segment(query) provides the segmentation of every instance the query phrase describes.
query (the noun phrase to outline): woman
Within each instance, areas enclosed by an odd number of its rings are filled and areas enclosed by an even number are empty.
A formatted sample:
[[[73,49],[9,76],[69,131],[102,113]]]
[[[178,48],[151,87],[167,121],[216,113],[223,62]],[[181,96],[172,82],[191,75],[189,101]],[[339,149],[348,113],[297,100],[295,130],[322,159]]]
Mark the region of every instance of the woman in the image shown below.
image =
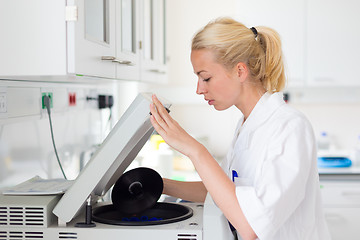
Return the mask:
[[[197,94],[202,94],[207,102],[217,110],[224,110],[234,105],[242,112],[243,116],[238,123],[231,149],[221,167],[202,144],[198,142],[182,129],[176,121],[172,119],[155,96],[150,107],[152,114],[151,121],[156,130],[170,146],[189,157],[201,178],[201,182],[181,182],[164,179],[164,193],[192,201],[204,201],[207,191],[225,216],[236,230],[238,237],[244,239],[272,239],[281,240],[330,239],[322,211],[316,162],[316,147],[312,127],[304,115],[286,105],[280,92],[285,87],[285,78],[280,39],[275,31],[266,27],[247,28],[240,23],[228,18],[223,18],[211,22],[196,34],[192,42],[191,60],[195,73],[198,77]]]

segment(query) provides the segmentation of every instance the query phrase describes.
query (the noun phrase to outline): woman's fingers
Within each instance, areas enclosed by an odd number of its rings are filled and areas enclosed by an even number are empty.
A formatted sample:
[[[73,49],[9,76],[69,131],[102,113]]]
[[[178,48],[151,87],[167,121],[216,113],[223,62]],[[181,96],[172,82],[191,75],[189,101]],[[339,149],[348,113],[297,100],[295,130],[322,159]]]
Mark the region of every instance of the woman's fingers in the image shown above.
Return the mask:
[[[152,96],[153,103],[155,104],[156,108],[157,111],[166,124],[172,123],[171,122],[171,118],[168,112],[162,104],[158,99],[154,93]]]
[[[155,129],[158,133],[164,137],[165,134],[168,134],[169,128],[168,124],[171,120],[171,118],[167,111],[163,106],[161,102],[159,101],[155,95],[152,96],[153,101],[154,102],[150,104],[150,111],[152,115],[151,117],[151,121]]]
[[[157,128],[157,126],[163,130],[165,131],[166,125],[165,121],[162,118],[159,114],[157,110],[157,109],[153,103],[151,104],[150,105],[150,111],[152,115],[151,118],[151,120],[156,130],[160,133]]]
[[[193,142],[191,136],[174,120],[172,118],[168,112],[154,94],[152,97],[153,103],[150,104],[151,122],[155,129],[162,137],[168,145],[169,145],[173,148],[182,153],[186,155],[188,154],[191,147],[191,142]]]
[[[159,125],[154,116],[153,114],[150,118],[152,124],[156,131],[162,136],[166,134],[165,130]]]

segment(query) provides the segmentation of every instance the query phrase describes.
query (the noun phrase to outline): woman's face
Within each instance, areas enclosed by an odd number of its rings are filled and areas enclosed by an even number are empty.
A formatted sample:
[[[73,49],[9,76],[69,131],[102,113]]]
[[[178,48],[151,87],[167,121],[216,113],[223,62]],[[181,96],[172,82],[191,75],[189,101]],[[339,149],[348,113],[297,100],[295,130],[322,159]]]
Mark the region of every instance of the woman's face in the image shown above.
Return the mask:
[[[216,110],[225,110],[233,105],[237,105],[240,100],[241,82],[238,76],[238,73],[235,66],[233,70],[228,70],[222,65],[214,61],[214,55],[211,50],[202,49],[200,50],[193,50],[191,54],[191,61],[193,66],[194,72],[198,77],[198,80],[196,93],[200,95],[204,95],[204,99],[208,102],[209,105],[213,105]]]

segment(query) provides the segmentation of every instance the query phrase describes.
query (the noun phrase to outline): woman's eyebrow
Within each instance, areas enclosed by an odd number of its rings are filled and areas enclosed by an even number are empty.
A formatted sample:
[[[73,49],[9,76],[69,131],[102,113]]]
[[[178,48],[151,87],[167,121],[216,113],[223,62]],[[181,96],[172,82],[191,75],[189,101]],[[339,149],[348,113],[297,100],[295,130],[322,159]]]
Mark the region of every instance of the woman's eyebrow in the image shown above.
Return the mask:
[[[207,72],[204,70],[202,70],[194,73],[196,73],[196,75],[198,75],[203,72]]]

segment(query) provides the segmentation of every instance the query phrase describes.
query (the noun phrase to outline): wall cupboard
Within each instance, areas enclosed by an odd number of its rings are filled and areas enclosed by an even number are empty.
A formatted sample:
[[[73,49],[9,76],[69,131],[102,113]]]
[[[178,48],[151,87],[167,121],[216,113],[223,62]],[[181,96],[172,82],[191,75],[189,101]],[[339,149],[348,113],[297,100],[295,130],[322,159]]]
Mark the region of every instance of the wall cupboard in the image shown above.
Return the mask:
[[[0,44],[0,79],[29,79],[46,78],[50,76],[84,77],[91,77],[152,82],[166,82],[165,23],[165,0],[71,0],[65,1],[29,0],[20,0],[16,1],[0,1],[0,29],[1,33]]]
[[[360,18],[358,11],[360,7],[360,2],[353,0],[335,1],[317,0],[307,1],[307,56],[308,84],[311,86],[360,86],[360,77],[357,71],[360,62],[359,58],[360,52],[359,44],[360,40],[360,29],[358,25]]]
[[[356,25],[360,20],[360,16],[357,10],[360,6],[360,2],[352,0],[337,1],[315,0],[297,0],[293,1],[277,0],[270,1],[262,0],[247,1],[243,0],[237,2],[237,8],[238,10],[237,19],[245,24],[249,27],[261,25],[272,27],[279,32],[282,39],[284,54],[288,72],[289,87],[319,87],[360,86],[360,78],[356,71],[359,61],[360,49],[357,44],[360,40],[360,28]]]
[[[242,0],[238,2],[237,10],[238,8],[238,15],[237,20],[245,24],[247,27],[266,26],[273,28],[280,34],[282,43],[283,50],[288,76],[289,82],[291,86],[301,86],[304,84],[305,74],[305,67],[304,63],[305,53],[305,26],[304,5],[302,0],[290,1],[278,0],[270,1],[264,0],[246,1]]]

